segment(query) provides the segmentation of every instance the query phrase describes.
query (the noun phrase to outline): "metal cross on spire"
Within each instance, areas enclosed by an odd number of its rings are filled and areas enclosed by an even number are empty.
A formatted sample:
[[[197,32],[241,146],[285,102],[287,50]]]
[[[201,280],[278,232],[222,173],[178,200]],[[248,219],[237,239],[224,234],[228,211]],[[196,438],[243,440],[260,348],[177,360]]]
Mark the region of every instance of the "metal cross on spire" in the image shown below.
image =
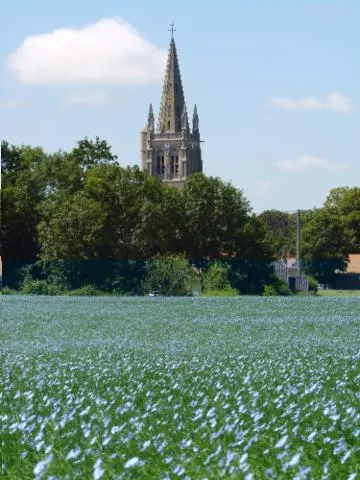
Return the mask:
[[[170,27],[168,31],[172,32],[171,33],[171,37],[173,40],[173,35],[176,30],[174,27],[175,23],[174,22],[170,24]]]

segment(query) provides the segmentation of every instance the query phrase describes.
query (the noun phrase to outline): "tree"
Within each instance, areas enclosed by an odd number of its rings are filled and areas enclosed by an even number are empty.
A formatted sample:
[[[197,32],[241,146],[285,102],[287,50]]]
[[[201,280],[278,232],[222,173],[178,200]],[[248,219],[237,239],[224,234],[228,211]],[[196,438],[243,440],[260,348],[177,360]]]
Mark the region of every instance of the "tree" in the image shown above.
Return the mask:
[[[17,147],[11,146],[6,142],[2,142],[1,147],[2,169],[1,208],[1,254],[6,262],[30,262],[35,261],[39,253],[39,247],[36,227],[40,219],[39,207],[43,198],[44,186],[39,171],[41,163],[45,160],[46,156],[42,149],[25,146]]]
[[[155,291],[164,296],[185,296],[191,294],[192,291],[196,282],[196,274],[194,269],[189,263],[185,256],[179,255],[172,255],[164,256],[156,255],[153,259],[149,260],[148,264],[146,277],[143,286],[144,293]]]
[[[316,278],[320,283],[329,284],[334,283],[336,271],[345,271],[348,258],[349,247],[351,240],[343,220],[340,216],[334,215],[325,209],[314,211],[312,217],[304,226],[302,232],[302,254],[303,264],[306,272]]]
[[[103,209],[101,204],[95,200],[88,198],[82,191],[69,195],[60,194],[44,205],[42,209],[42,213],[43,217],[39,225],[39,235],[41,246],[41,256],[43,260],[71,259],[76,260],[85,260],[97,258],[102,247],[103,239],[103,230],[106,217],[106,213]]]
[[[331,190],[324,203],[324,208],[332,214],[332,215],[341,217],[350,236],[351,237],[349,253],[360,253],[360,187],[339,187]]]
[[[231,287],[229,278],[230,272],[230,266],[226,263],[219,261],[213,261],[209,266],[203,275],[202,281],[202,285],[204,293],[213,294],[217,294],[221,292],[234,295],[239,294],[239,292]]]
[[[158,179],[146,175],[138,195],[139,202],[138,209],[138,221],[135,226],[133,232],[132,239],[137,255],[143,258],[149,258],[157,254],[166,255],[179,253],[183,250],[184,222],[183,198],[179,190],[159,184]]]
[[[266,233],[265,234],[267,239],[271,244],[277,257],[278,258],[285,254],[295,254],[296,230],[296,223],[294,215],[276,210],[266,210],[257,217],[264,223]]]
[[[71,158],[85,171],[89,168],[100,165],[107,165],[115,163],[117,160],[117,156],[111,153],[111,148],[105,140],[100,140],[98,136],[95,138],[95,142],[86,138],[78,142],[76,147],[69,153],[69,157]]]
[[[246,245],[246,236],[244,230],[247,223],[250,210],[249,203],[241,191],[230,184],[222,181],[218,178],[207,177],[200,172],[191,176],[186,183],[183,191],[185,232],[185,248],[190,258],[198,261],[204,259],[212,260],[219,258],[223,255],[241,255]]]

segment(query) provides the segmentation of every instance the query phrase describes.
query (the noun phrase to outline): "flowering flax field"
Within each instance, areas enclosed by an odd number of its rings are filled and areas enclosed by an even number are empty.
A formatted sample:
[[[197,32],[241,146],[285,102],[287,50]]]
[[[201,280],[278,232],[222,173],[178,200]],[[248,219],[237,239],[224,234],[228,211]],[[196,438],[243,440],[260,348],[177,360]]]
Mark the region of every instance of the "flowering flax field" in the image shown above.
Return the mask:
[[[211,479],[360,479],[360,298],[272,297],[205,298],[35,297],[12,296],[1,298],[1,399],[2,478],[7,479]]]

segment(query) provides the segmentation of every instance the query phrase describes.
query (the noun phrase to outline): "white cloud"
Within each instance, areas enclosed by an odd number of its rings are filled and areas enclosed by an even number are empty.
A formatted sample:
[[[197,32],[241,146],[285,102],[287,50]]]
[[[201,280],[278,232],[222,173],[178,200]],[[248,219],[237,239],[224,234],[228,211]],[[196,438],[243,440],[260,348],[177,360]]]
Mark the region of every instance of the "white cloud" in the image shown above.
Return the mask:
[[[294,99],[278,97],[271,98],[270,101],[276,109],[289,111],[318,111],[323,110],[332,111],[338,113],[347,113],[351,111],[353,107],[349,98],[338,93],[330,93],[323,101],[311,96],[298,99]]]
[[[100,106],[106,103],[109,97],[109,95],[103,90],[96,90],[92,91],[88,91],[70,92],[65,95],[64,100],[67,105],[80,106]]]
[[[285,172],[315,171],[327,172],[336,171],[344,171],[349,170],[349,164],[345,162],[338,162],[340,163],[331,162],[328,158],[324,157],[309,155],[304,155],[297,158],[296,160],[279,162],[277,165],[279,169]]]
[[[17,79],[25,83],[47,85],[76,84],[117,84],[128,85],[157,83],[163,75],[166,56],[166,52],[158,48],[146,40],[129,24],[119,17],[103,19],[96,23],[79,29],[61,28],[50,33],[28,36],[23,42],[8,58],[7,67],[15,75]]]

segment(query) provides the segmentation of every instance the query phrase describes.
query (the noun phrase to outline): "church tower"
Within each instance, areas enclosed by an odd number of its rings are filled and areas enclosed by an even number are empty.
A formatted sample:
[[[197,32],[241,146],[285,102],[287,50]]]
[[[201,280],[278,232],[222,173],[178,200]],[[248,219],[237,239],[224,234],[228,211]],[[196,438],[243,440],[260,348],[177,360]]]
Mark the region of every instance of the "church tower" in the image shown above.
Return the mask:
[[[147,125],[141,132],[141,153],[142,169],[147,171],[149,175],[159,177],[164,183],[177,187],[182,187],[189,176],[194,173],[202,171],[199,125],[199,119],[196,105],[195,104],[192,122],[192,128],[190,129],[180,73],[175,42],[173,36],[174,28],[171,24],[171,37],[159,114],[157,126],[155,130],[155,119],[152,104],[150,104],[148,115]]]

